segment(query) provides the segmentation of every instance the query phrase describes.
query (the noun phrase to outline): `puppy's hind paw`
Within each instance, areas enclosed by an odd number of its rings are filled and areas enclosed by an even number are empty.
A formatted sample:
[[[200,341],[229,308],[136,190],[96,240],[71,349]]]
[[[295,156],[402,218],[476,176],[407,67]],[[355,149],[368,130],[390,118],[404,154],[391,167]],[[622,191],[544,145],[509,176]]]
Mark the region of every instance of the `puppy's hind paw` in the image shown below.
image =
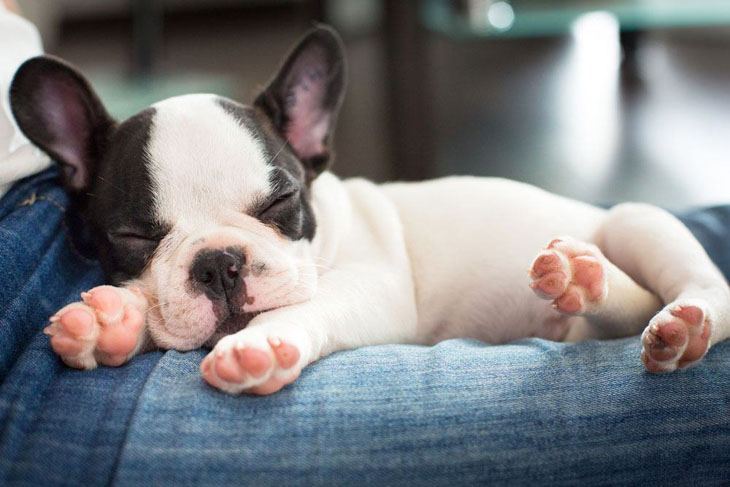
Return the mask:
[[[532,282],[530,286],[537,295],[544,299],[552,300],[555,308],[565,314],[582,314],[605,300],[608,289],[604,258],[597,246],[565,237],[550,242],[545,250],[540,252],[532,264],[529,273]]]
[[[682,300],[669,304],[653,318],[642,334],[642,349],[641,358],[647,370],[652,373],[669,372],[681,368],[685,368],[698,362],[707,353],[710,343],[711,325],[707,310],[707,304],[699,300]]]

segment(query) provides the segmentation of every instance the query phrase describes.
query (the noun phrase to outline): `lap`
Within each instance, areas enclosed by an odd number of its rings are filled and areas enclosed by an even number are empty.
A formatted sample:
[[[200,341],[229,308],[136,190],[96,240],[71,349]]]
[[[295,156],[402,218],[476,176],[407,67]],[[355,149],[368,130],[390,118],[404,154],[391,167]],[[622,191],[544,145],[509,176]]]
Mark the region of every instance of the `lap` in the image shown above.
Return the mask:
[[[729,428],[725,407],[730,396],[730,346],[722,345],[713,350],[701,367],[670,376],[647,375],[637,359],[640,347],[636,339],[569,345],[533,339],[503,346],[489,346],[475,341],[451,340],[432,347],[386,345],[338,353],[307,368],[298,382],[269,397],[230,397],[204,386],[197,370],[202,353],[167,353],[158,363],[137,406],[120,459],[115,479],[126,485],[144,481],[234,483],[242,480],[266,485],[296,480],[301,483],[367,484],[426,483],[430,484],[596,482],[610,478],[616,483],[716,482],[730,475]]]

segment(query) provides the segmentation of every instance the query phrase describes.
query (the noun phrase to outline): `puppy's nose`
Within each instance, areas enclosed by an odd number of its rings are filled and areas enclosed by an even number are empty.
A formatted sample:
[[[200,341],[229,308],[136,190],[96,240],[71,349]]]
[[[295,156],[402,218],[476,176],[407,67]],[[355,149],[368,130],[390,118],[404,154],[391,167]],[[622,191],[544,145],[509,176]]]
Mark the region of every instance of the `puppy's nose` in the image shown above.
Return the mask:
[[[245,256],[243,250],[239,248],[228,248],[224,250],[203,250],[196,255],[190,272],[192,281],[199,285],[209,298],[216,300],[228,300],[237,293],[241,286],[243,280],[241,274],[242,268],[245,263]]]

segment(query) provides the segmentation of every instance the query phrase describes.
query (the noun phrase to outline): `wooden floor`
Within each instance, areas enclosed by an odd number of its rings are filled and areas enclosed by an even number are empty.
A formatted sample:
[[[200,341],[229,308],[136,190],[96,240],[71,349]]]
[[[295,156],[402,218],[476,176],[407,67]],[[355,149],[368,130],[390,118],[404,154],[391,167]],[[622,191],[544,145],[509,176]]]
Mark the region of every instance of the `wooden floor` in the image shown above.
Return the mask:
[[[622,70],[616,29],[608,19],[592,19],[564,38],[543,39],[456,41],[432,35],[427,42],[434,113],[436,175],[467,174],[507,177],[532,183],[565,195],[599,203],[633,200],[647,201],[674,208],[730,201],[730,33],[668,32],[648,34],[639,46],[635,69]],[[280,9],[260,16],[247,11],[168,17],[157,72],[185,78],[190,72],[228,79],[234,97],[248,101],[270,75],[289,46],[312,23],[304,12]],[[350,64],[350,86],[337,134],[337,172],[344,176],[362,175],[382,181],[394,173],[388,159],[386,84],[382,37],[378,31],[345,36]],[[129,57],[129,24],[123,20],[65,25],[59,46],[51,50],[79,65],[85,72],[126,75]]]

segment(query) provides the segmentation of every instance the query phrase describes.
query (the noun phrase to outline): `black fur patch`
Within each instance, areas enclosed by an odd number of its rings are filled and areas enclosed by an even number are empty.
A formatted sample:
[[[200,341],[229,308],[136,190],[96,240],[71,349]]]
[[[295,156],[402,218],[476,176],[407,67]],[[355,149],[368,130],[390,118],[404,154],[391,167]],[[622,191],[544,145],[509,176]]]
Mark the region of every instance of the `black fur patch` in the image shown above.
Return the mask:
[[[274,189],[269,198],[256,209],[253,214],[263,222],[275,226],[283,235],[292,240],[306,239],[310,240],[315,236],[316,224],[314,215],[310,202],[310,184],[303,164],[292,152],[284,140],[274,128],[268,118],[256,109],[242,105],[229,99],[220,97],[218,103],[258,138],[262,142],[269,164],[274,167],[271,173],[271,182]],[[281,198],[291,193],[291,198]]]
[[[119,125],[110,137],[107,149],[100,163],[90,187],[88,208],[86,212],[87,219],[93,230],[102,266],[115,284],[139,276],[142,272],[164,236],[169,232],[171,226],[156,220],[153,210],[152,184],[146,151],[155,112],[153,108],[148,108]]]

